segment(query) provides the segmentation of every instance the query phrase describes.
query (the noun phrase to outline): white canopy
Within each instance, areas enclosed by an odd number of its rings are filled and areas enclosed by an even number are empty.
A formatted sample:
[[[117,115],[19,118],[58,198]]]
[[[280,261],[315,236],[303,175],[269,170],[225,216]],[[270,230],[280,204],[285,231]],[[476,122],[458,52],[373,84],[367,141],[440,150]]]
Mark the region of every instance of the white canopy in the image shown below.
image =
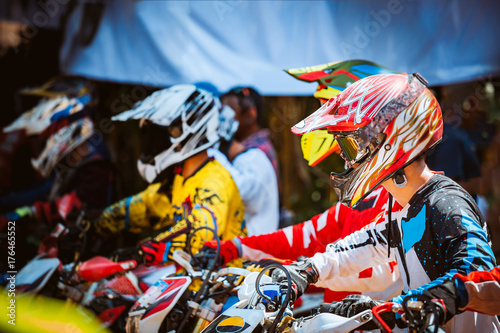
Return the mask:
[[[287,75],[282,70],[350,59],[366,59],[398,71],[419,72],[433,85],[476,79],[485,80],[500,73],[499,13],[500,1],[491,0],[423,1],[376,0],[340,1],[154,1],[121,0],[108,1],[97,34],[89,46],[82,46],[76,35],[82,12],[80,7],[72,14],[61,56],[63,72],[105,80],[159,86],[206,81],[211,82],[222,91],[236,85],[252,85],[265,95],[310,95],[314,88]]]

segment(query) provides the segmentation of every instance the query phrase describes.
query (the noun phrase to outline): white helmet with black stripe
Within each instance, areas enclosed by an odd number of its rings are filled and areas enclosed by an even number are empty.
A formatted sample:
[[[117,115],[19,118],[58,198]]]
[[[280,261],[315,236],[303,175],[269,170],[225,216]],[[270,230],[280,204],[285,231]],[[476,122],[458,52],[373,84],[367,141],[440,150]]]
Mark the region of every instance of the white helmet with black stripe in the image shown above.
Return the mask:
[[[210,93],[193,85],[176,85],[169,88],[157,91],[144,100],[136,104],[134,108],[112,118],[113,120],[124,121],[131,119],[140,119],[141,135],[141,156],[138,162],[139,172],[144,179],[151,183],[158,180],[158,176],[170,166],[180,163],[216,144],[223,135],[219,133],[221,105],[219,100]]]

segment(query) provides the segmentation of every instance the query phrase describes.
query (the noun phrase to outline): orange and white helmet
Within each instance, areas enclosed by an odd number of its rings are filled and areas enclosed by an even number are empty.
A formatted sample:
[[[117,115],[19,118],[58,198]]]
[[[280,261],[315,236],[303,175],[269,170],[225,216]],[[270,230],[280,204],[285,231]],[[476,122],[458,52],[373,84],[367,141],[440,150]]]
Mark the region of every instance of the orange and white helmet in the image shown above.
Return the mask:
[[[341,174],[331,173],[331,183],[338,195],[341,202],[349,206],[354,206],[384,181],[393,177],[397,172],[413,162],[439,142],[442,136],[442,117],[440,107],[436,99],[426,87],[427,82],[417,73],[412,75],[400,74],[383,74],[371,76],[358,81],[330,100],[314,113],[294,126],[292,132],[299,135],[313,131],[325,129],[334,136],[341,149],[341,156],[346,160],[347,170]]]

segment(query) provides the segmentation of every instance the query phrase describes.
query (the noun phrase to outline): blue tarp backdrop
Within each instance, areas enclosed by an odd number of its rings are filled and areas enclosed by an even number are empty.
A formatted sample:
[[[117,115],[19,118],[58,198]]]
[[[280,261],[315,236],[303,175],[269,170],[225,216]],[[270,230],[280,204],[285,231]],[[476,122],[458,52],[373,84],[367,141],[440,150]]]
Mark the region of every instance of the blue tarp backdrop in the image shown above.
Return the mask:
[[[108,2],[96,35],[90,45],[83,47],[76,36],[82,12],[80,7],[72,13],[61,54],[63,72],[112,81],[159,86],[206,81],[211,82],[223,91],[235,85],[253,85],[265,95],[310,95],[312,86],[296,81],[281,70],[350,59],[366,59],[398,71],[419,72],[433,85],[450,83],[474,79],[485,80],[500,73],[500,1],[475,0],[427,1],[372,0],[368,1],[151,1],[121,0]]]

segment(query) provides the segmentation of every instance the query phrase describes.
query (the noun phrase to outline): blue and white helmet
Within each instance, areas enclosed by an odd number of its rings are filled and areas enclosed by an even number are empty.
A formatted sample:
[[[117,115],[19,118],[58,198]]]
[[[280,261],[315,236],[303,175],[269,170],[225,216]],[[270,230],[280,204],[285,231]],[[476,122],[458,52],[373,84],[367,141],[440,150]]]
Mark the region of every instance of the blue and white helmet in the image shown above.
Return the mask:
[[[230,137],[235,132],[228,134],[218,133],[221,122],[221,105],[219,99],[208,92],[193,85],[176,85],[169,88],[158,91],[134,106],[134,108],[112,118],[117,121],[126,121],[130,119],[136,119],[141,120],[142,139],[141,156],[138,162],[139,172],[144,179],[150,183],[154,182],[162,172],[172,165],[183,162],[188,158],[213,146],[223,137]],[[234,125],[220,126],[233,131]]]

